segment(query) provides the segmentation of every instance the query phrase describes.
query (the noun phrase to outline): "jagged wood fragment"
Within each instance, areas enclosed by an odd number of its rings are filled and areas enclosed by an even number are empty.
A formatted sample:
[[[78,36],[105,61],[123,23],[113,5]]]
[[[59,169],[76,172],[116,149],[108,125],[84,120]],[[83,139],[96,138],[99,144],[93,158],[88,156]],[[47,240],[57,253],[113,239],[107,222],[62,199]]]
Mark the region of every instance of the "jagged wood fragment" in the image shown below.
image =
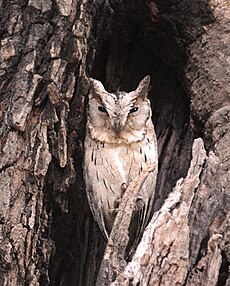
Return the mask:
[[[153,218],[147,227],[141,241],[131,262],[129,262],[124,270],[111,285],[115,286],[120,285],[140,285],[144,286],[151,285],[183,285],[187,276],[189,261],[189,233],[188,218],[189,212],[195,191],[200,183],[200,176],[206,160],[206,154],[202,139],[195,139],[193,146],[193,156],[188,173],[185,179],[180,179],[160,210],[154,214]]]
[[[126,190],[122,198],[122,200],[119,206],[119,210],[116,216],[106,249],[105,250],[99,273],[97,280],[97,286],[107,285],[113,281],[119,273],[123,271],[126,265],[125,256],[125,251],[128,244],[129,238],[128,231],[134,209],[135,209],[137,197],[140,190],[143,184],[147,178],[150,172],[152,172],[155,168],[155,164],[149,166],[146,170],[143,170],[141,174],[135,178]]]

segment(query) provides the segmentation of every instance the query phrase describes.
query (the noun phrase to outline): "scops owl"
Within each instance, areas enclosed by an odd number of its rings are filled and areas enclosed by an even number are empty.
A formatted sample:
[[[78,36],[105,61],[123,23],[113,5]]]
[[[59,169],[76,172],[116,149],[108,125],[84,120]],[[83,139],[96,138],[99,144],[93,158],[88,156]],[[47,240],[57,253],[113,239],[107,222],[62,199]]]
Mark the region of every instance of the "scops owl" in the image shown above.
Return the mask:
[[[139,84],[136,90],[129,92],[117,92],[111,93],[107,92],[100,81],[94,79],[90,79],[90,89],[87,120],[87,127],[85,143],[84,175],[87,195],[90,207],[94,217],[99,226],[102,233],[108,239],[115,217],[117,209],[121,200],[124,190],[123,186],[127,186],[133,180],[149,165],[155,163],[157,168],[150,174],[140,190],[136,207],[134,212],[133,221],[135,216],[136,225],[136,239],[143,231],[148,221],[152,206],[156,182],[158,157],[157,152],[157,142],[153,124],[151,118],[151,110],[150,103],[147,97],[150,81],[150,77],[146,76]]]

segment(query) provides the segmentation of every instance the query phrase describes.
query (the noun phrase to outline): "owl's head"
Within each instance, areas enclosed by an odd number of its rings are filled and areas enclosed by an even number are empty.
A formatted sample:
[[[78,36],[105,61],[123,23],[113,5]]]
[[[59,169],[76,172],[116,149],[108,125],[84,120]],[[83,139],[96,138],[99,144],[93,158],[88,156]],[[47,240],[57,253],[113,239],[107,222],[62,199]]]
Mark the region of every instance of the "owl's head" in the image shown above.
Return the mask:
[[[139,84],[136,90],[129,92],[121,92],[111,93],[107,92],[100,81],[90,78],[90,89],[88,111],[88,126],[89,132],[92,138],[101,141],[111,143],[127,143],[137,142],[143,140],[148,129],[151,124],[151,110],[150,103],[147,97],[150,81],[150,76],[146,76]]]

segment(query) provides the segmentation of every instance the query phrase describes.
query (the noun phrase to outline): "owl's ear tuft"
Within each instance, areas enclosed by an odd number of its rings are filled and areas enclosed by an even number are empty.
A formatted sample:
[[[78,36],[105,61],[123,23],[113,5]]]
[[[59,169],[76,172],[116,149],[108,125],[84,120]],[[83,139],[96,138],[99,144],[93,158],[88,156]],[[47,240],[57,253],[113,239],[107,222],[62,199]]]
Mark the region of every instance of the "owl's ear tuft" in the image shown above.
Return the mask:
[[[148,93],[148,91],[149,91],[151,87],[150,86],[150,81],[151,79],[149,75],[148,75],[144,77],[140,82],[136,90],[136,91],[140,97],[147,97]]]
[[[88,95],[93,97],[100,98],[101,98],[101,95],[105,93],[107,93],[107,92],[104,87],[102,83],[99,81],[95,79],[91,78],[89,78],[90,86],[90,95]]]

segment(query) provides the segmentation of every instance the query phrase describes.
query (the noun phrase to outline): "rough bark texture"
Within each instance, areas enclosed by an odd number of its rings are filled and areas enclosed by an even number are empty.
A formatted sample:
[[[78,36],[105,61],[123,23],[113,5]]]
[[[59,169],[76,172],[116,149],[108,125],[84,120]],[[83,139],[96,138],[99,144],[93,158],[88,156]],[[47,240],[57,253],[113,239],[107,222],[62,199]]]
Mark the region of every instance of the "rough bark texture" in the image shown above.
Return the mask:
[[[152,241],[138,267],[140,285],[181,285],[230,285],[229,269],[230,261],[230,181],[229,177],[230,153],[230,110],[229,41],[230,9],[228,1],[222,0],[143,1],[39,0],[0,0],[0,121],[0,285],[94,285],[105,247],[105,243],[90,213],[86,198],[82,176],[82,159],[88,86],[84,76],[95,77],[103,82],[108,90],[130,90],[135,88],[140,79],[148,73],[152,79],[150,96],[159,149],[159,172],[154,209],[155,213],[142,242]],[[133,260],[122,275],[127,280],[143,254],[141,245]],[[207,151],[207,158],[201,142],[192,159],[191,154],[193,139],[198,136],[202,137]],[[170,227],[179,238],[174,240],[168,234]],[[178,274],[173,281],[166,275],[167,271]],[[202,157],[200,165],[195,160]]]
[[[202,194],[205,187],[207,192],[212,193],[212,188],[207,188],[206,181],[211,179],[210,186],[213,186],[214,177],[210,178],[207,173],[212,172],[216,169],[218,161],[212,153],[208,159],[204,149],[203,141],[200,138],[195,140],[193,147],[193,156],[188,173],[185,179],[180,179],[160,210],[155,213],[144,234],[142,239],[132,260],[126,267],[124,271],[116,280],[112,285],[144,285],[199,285],[202,277],[202,283],[209,285],[217,285],[219,271],[221,260],[221,254],[218,242],[222,237],[220,234],[213,234],[208,242],[208,250],[206,255],[202,259],[202,265],[206,271],[205,275],[197,275],[197,272],[191,274],[187,280],[189,272],[192,267],[189,252],[189,234],[190,236],[189,219],[190,213],[193,208],[194,199]],[[207,165],[206,172],[202,172],[205,164]],[[207,264],[213,264],[212,267]]]

